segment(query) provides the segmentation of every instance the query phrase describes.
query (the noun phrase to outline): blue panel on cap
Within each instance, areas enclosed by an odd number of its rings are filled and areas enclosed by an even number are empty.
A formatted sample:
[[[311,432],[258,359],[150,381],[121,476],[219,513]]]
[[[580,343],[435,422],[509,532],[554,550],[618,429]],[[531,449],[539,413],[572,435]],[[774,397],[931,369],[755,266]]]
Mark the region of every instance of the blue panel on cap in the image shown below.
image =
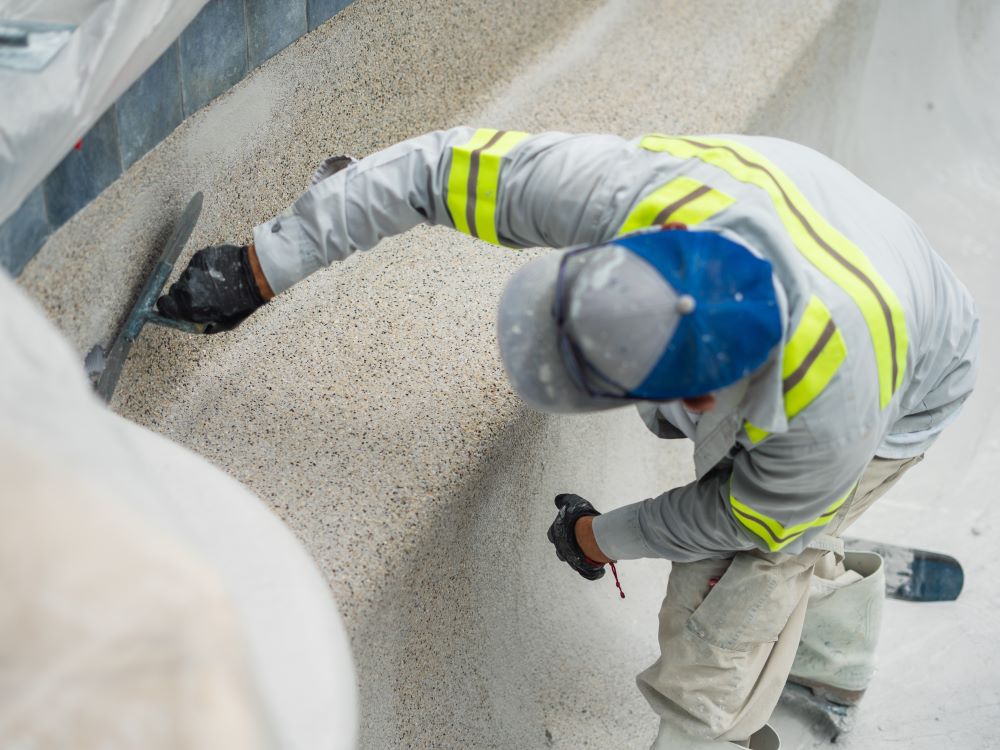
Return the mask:
[[[699,396],[734,383],[761,366],[781,337],[781,318],[773,284],[771,263],[755,256],[742,246],[715,233],[674,230],[663,230],[631,235],[614,241],[651,265],[679,295],[690,295],[695,301],[695,311],[682,316],[666,349],[645,379],[628,395],[656,401]]]

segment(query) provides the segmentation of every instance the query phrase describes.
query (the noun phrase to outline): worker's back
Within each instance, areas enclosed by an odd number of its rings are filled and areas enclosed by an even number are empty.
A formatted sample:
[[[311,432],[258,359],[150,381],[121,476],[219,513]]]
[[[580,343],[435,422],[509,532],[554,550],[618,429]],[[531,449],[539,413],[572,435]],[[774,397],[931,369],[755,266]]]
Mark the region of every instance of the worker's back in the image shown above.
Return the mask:
[[[905,348],[905,358],[899,359],[900,376],[895,394],[879,420],[884,439],[877,454],[887,457],[903,457],[924,451],[973,389],[978,325],[972,296],[930,245],[923,233],[907,214],[834,161],[803,145],[772,138],[742,136],[739,140],[761,154],[782,170],[821,217],[864,255],[898,301],[905,327],[897,324],[890,347]],[[841,299],[833,316],[848,342],[849,358],[862,358],[878,370],[867,324],[851,295],[831,290],[822,296],[828,306]],[[857,378],[845,385],[842,408],[848,408],[863,391]],[[813,280],[823,273],[797,250],[795,254]],[[881,310],[873,310],[873,318],[886,320]],[[821,239],[837,249],[836,242],[825,236]],[[869,407],[879,398],[869,393]]]

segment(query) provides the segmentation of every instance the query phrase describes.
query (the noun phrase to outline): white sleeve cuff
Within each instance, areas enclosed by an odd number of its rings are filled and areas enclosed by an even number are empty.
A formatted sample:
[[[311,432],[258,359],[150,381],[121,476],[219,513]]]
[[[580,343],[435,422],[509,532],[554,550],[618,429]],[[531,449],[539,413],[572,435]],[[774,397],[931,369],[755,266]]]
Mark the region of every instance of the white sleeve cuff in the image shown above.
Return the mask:
[[[600,515],[594,519],[592,527],[598,546],[604,554],[614,560],[635,559],[655,556],[647,545],[640,528],[638,513],[641,503],[634,503]]]
[[[323,266],[317,251],[307,237],[301,224],[302,219],[289,209],[273,219],[254,228],[253,239],[258,259],[265,277],[275,295],[279,294]]]

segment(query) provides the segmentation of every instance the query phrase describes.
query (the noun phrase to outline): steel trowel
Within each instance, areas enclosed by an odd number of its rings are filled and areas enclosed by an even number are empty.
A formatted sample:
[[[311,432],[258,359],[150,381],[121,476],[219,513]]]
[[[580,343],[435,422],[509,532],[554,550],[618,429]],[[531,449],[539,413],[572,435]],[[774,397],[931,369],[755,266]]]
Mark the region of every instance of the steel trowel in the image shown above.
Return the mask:
[[[158,260],[109,351],[96,344],[86,356],[85,367],[97,393],[106,401],[110,401],[131,348],[145,325],[150,323],[197,334],[206,333],[209,325],[169,319],[156,312],[155,304],[173,270],[175,263],[191,234],[201,213],[204,195],[198,191],[191,199],[174,228]]]

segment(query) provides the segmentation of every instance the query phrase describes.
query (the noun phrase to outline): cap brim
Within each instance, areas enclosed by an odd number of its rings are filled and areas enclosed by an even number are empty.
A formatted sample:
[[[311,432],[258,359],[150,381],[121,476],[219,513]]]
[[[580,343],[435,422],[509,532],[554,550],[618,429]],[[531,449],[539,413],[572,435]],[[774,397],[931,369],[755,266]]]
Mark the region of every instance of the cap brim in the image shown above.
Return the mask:
[[[498,316],[498,335],[501,357],[508,377],[517,394],[531,407],[540,411],[559,413],[589,412],[625,406],[630,402],[617,399],[593,397],[575,383],[566,369],[560,352],[559,338],[553,311],[556,281],[562,253],[553,252],[531,261],[516,272],[508,282],[501,299]]]

